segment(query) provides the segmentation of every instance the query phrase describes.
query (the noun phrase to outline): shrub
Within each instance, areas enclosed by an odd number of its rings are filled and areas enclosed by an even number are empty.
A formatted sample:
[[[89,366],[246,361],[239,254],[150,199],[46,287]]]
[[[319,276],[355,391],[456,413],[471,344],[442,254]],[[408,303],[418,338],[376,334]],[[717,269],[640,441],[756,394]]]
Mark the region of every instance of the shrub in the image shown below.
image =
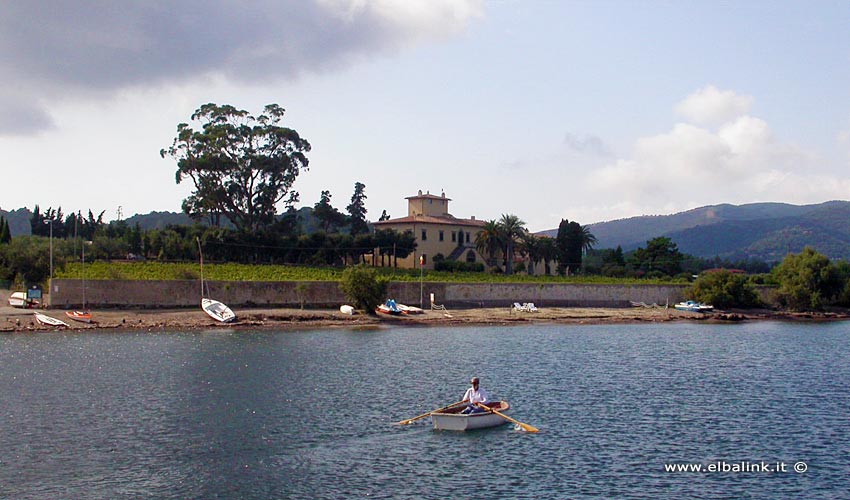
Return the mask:
[[[474,263],[470,263],[459,261],[437,260],[435,257],[434,262],[434,271],[459,272],[484,272],[484,264],[479,262]]]
[[[745,275],[732,273],[726,270],[717,272],[702,273],[691,286],[685,290],[685,296],[699,302],[711,304],[719,308],[739,307],[744,308],[756,307],[761,304],[757,292]]]
[[[387,291],[388,281],[385,277],[379,276],[374,268],[361,264],[360,265],[349,267],[343,273],[339,286],[347,298],[356,309],[363,310],[370,314],[375,314],[375,308],[385,299]]]
[[[779,284],[777,292],[777,297],[780,303],[790,308],[799,310],[814,309],[819,309],[836,301],[844,288],[844,283],[837,268],[830,262],[828,258],[807,246],[801,253],[789,255],[772,271]]]

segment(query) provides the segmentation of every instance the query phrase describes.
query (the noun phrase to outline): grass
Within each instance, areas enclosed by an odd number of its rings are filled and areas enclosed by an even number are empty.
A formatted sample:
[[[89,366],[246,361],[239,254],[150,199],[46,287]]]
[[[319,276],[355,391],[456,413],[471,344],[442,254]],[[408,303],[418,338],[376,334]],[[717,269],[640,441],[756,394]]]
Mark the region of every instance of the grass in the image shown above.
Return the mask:
[[[98,262],[86,263],[84,268],[80,263],[67,263],[65,268],[57,271],[55,277],[61,279],[118,280],[183,280],[200,278],[200,266],[194,263],[129,262]],[[204,264],[204,279],[219,281],[340,281],[344,268],[339,267],[316,267],[285,265],[253,265],[229,263],[221,264]],[[423,276],[424,281],[434,282],[489,283],[536,283],[611,284],[671,284],[674,280],[618,278],[599,276],[530,276],[523,274],[507,275],[475,272],[457,273],[432,271],[426,270]],[[376,267],[377,272],[393,281],[419,282],[420,275],[418,270],[395,269]]]

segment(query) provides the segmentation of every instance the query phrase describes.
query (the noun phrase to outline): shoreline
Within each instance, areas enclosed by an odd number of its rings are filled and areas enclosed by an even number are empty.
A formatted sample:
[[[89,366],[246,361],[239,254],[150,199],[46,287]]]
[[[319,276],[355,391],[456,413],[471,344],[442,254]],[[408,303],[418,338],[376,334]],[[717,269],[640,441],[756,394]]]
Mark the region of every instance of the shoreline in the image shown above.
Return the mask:
[[[200,309],[110,309],[93,311],[93,323],[89,324],[73,321],[65,315],[65,309],[22,309],[0,306],[0,333],[56,331],[143,330],[147,331],[228,329],[237,330],[286,330],[324,328],[377,328],[399,326],[415,327],[504,326],[523,324],[559,324],[580,325],[603,324],[638,324],[650,322],[691,322],[732,323],[746,321],[830,321],[850,319],[850,311],[801,313],[763,309],[719,311],[708,313],[681,311],[671,308],[596,308],[562,307],[542,308],[537,312],[519,312],[507,307],[464,309],[445,311],[426,311],[422,314],[397,316],[357,314],[349,315],[330,309],[256,308],[236,310],[237,321],[225,324],[216,322]],[[53,327],[38,323],[33,314],[35,310],[66,322],[70,327]]]

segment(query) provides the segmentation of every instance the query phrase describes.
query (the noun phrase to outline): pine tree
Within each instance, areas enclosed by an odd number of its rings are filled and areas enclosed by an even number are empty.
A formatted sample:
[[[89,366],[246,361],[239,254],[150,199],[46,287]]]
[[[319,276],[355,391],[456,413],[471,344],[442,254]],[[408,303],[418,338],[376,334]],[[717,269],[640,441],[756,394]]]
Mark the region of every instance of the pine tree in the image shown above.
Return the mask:
[[[351,234],[354,235],[370,232],[366,220],[367,209],[365,207],[365,201],[367,197],[365,194],[365,184],[356,181],[354,188],[354,192],[351,198],[351,203],[346,208],[349,215],[349,219],[351,230]]]

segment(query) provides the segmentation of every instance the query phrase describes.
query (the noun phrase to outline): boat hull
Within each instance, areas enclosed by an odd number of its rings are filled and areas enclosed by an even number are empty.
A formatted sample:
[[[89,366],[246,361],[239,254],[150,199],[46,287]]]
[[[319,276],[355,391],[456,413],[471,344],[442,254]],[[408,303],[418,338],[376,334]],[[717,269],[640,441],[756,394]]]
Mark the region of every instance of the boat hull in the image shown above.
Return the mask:
[[[204,298],[201,303],[202,309],[211,317],[217,321],[224,323],[232,322],[236,320],[236,316],[230,308],[224,304],[216,300]]]
[[[378,313],[390,315],[399,315],[403,313],[400,310],[396,309],[394,310],[387,306],[383,304],[381,304],[376,308],[376,312]]]
[[[714,308],[713,306],[693,301],[688,301],[684,302],[681,302],[674,305],[674,308],[678,310],[693,312],[712,312]]]
[[[36,312],[34,315],[37,321],[42,324],[50,326],[60,326],[69,327],[68,324],[58,319]]]
[[[18,308],[25,308],[33,306],[33,301],[29,300],[25,292],[13,292],[10,296],[8,300],[10,306]]]
[[[75,321],[86,323],[92,323],[92,314],[87,311],[66,311],[66,315],[71,319]]]
[[[435,430],[465,431],[495,427],[497,427],[510,422],[496,413],[485,412],[470,414],[461,414],[462,407],[440,412],[432,412],[430,415]],[[493,404],[492,406],[501,413],[505,414],[510,410],[510,405],[505,401],[501,401]]]

